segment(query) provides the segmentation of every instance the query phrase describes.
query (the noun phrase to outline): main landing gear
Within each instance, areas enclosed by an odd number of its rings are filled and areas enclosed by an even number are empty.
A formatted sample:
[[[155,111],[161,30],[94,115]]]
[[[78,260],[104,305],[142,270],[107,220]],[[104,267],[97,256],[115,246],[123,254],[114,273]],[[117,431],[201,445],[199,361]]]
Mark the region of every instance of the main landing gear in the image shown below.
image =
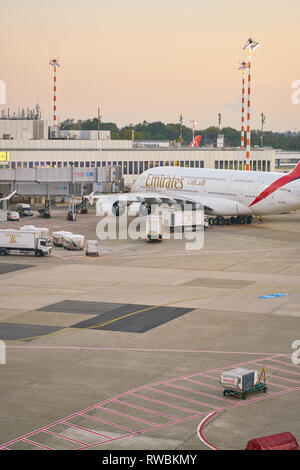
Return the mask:
[[[211,225],[221,225],[242,224],[251,224],[253,221],[253,216],[249,215],[250,216],[243,216],[231,217],[227,218],[220,216],[214,217],[210,217],[208,221],[210,226]]]

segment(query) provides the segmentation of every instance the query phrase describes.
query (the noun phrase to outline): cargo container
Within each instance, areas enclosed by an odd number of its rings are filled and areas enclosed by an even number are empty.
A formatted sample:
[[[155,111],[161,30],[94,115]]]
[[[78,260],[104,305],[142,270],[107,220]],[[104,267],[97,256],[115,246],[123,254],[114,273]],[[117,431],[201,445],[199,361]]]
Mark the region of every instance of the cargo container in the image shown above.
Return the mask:
[[[253,387],[257,384],[258,380],[258,373],[254,370],[250,370],[242,368],[237,368],[232,370],[221,373],[220,380],[221,385],[226,389],[241,392],[243,392]]]

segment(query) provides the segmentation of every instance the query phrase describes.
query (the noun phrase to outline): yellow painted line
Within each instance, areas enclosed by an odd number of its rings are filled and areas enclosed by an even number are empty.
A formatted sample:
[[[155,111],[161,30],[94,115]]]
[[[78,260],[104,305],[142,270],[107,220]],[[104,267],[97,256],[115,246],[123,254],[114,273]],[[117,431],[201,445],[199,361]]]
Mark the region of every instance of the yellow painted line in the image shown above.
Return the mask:
[[[200,300],[208,298],[212,298],[224,296],[236,295],[235,289],[233,292],[229,292],[215,293],[203,296],[199,296],[191,298],[187,298],[158,305],[149,307],[142,309],[136,311],[116,318],[112,320],[92,326],[88,327],[80,328],[82,330],[92,329],[97,328],[116,322],[121,319],[132,316],[136,314],[162,307],[191,301],[196,300]],[[72,326],[68,327],[65,327],[61,330],[52,332],[47,334],[30,337],[13,340],[7,340],[6,343],[26,341],[37,339],[50,336],[55,334],[66,333]],[[259,296],[259,292],[255,289],[247,288],[249,289],[242,289],[243,293],[248,292],[256,292]],[[298,289],[288,288],[289,292],[292,291],[298,292]],[[199,307],[185,307],[190,308],[196,309]],[[263,289],[261,286],[259,290]],[[191,286],[198,289],[197,285],[197,287]],[[190,287],[189,285],[185,287]]]

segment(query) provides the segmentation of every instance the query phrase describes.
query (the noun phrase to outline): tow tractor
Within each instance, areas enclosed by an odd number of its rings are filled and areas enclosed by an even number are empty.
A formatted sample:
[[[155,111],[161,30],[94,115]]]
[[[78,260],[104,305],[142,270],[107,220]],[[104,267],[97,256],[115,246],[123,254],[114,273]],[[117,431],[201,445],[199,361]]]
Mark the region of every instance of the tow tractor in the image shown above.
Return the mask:
[[[263,366],[258,379],[258,371],[239,368],[229,371],[222,373],[220,377],[220,382],[225,388],[222,394],[226,397],[234,397],[241,398],[245,399],[248,393],[259,391],[265,393],[268,391],[266,380],[265,368]]]

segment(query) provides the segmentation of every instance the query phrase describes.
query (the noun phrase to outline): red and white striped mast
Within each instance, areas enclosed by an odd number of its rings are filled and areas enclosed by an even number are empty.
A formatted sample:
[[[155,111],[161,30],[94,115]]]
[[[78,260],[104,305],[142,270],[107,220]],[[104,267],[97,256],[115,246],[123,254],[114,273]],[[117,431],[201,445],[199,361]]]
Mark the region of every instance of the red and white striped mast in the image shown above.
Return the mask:
[[[238,70],[242,70],[242,100],[241,119],[241,148],[244,149],[245,145],[244,139],[245,127],[245,79],[245,75],[247,67],[247,66],[246,62],[242,62]]]
[[[56,97],[57,99],[56,92],[57,88],[56,83],[56,75],[57,67],[61,67],[60,66],[58,59],[54,58],[52,58],[49,63],[53,68],[54,75],[53,100],[53,125],[55,129],[57,125],[57,117],[56,113],[57,109],[56,102]]]
[[[247,121],[246,144],[246,155],[245,170],[248,171],[250,170],[250,157],[251,139],[250,116],[251,105],[250,101],[251,85],[251,52],[259,46],[259,43],[250,38],[249,38],[243,49],[248,49],[248,83],[247,106]]]

